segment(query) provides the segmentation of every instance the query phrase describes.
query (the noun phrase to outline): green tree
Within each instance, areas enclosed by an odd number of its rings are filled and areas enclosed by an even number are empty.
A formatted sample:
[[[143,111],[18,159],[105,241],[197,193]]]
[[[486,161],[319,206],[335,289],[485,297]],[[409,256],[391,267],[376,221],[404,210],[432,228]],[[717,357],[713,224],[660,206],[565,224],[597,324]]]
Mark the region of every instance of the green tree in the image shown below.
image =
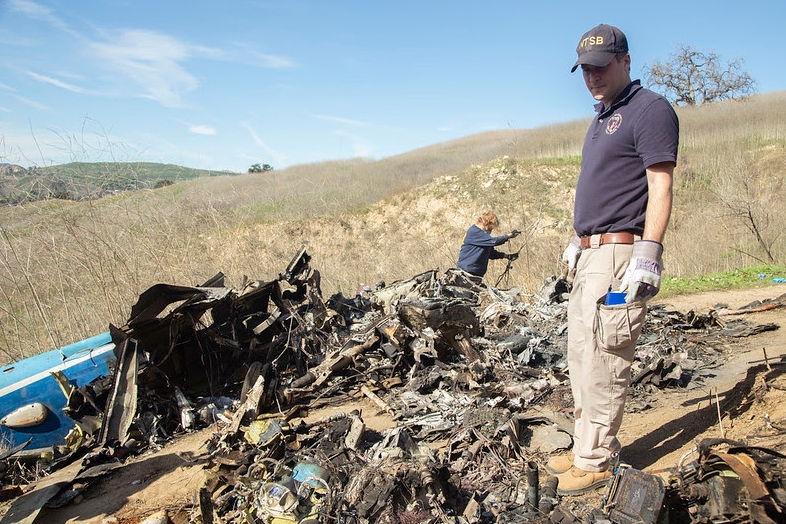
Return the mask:
[[[260,165],[261,164],[257,163],[251,166],[248,170],[249,173],[254,173],[272,171],[273,167],[272,166],[268,164],[264,164]]]

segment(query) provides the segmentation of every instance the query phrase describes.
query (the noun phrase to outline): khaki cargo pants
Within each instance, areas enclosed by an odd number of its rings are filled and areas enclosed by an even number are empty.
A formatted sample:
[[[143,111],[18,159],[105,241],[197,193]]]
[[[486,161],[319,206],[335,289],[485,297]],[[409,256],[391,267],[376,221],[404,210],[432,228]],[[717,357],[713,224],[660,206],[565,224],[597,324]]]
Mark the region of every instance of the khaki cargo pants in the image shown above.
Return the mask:
[[[626,396],[631,377],[630,370],[638,337],[646,315],[646,304],[642,302],[612,306],[599,305],[610,287],[617,291],[629,262],[633,246],[628,244],[606,244],[601,246],[583,249],[577,265],[577,269],[568,305],[568,367],[575,408],[574,446],[575,466],[587,471],[605,471],[609,466],[612,454],[621,450],[617,435],[621,424]]]

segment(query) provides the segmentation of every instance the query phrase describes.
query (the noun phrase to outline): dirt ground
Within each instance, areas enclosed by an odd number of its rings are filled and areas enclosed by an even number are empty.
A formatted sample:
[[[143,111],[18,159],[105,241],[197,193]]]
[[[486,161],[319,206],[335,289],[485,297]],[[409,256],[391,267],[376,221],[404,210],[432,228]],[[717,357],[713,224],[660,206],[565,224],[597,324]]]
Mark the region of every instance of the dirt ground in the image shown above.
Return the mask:
[[[786,354],[786,340],[780,328],[753,336],[728,341],[728,359],[702,387],[686,390],[671,389],[657,390],[650,409],[626,414],[620,436],[623,446],[622,459],[636,469],[654,472],[675,466],[682,457],[689,456],[698,441],[708,437],[723,437],[784,451],[785,436],[767,426],[766,415],[775,426],[786,427],[786,366],[780,361]],[[90,487],[72,503],[60,509],[43,509],[36,521],[50,524],[119,522],[124,524],[137,523],[164,509],[172,514],[194,504],[203,475],[206,452],[204,445],[212,432],[208,429],[180,436],[162,449],[129,459],[123,466]],[[733,310],[757,300],[775,299],[786,292],[786,285],[781,284],[763,288],[700,294],[653,302],[667,304],[673,311],[705,313],[720,303]],[[373,404],[361,401],[354,405],[341,406],[341,412],[360,408],[367,426],[383,430],[390,421]],[[752,325],[770,323],[786,326],[786,306],[743,316]],[[583,502],[600,501],[603,492],[584,497]],[[767,387],[762,379],[769,370],[771,383],[779,387]],[[326,412],[312,414],[306,420],[324,418]],[[563,503],[571,508],[572,501],[563,498]],[[186,522],[181,515],[175,522]]]

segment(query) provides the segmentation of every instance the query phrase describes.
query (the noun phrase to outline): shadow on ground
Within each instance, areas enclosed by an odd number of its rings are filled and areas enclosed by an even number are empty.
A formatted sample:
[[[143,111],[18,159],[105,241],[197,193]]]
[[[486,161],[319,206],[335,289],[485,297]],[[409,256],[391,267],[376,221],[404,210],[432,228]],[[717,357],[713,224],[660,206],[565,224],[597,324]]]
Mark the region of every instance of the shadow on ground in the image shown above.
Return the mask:
[[[72,503],[60,508],[42,508],[38,520],[51,524],[74,522],[101,522],[105,517],[114,515],[130,503],[138,504],[139,499],[149,499],[153,505],[156,497],[149,491],[168,491],[158,487],[166,477],[176,470],[188,464],[181,456],[173,453],[167,453],[162,455],[152,455],[124,466],[110,473],[109,477],[96,479],[88,484],[76,503]],[[155,508],[138,506],[137,510],[143,515],[151,513]],[[174,491],[176,486],[171,486],[169,490]]]
[[[643,470],[670,454],[680,450],[688,443],[694,442],[702,435],[714,426],[718,426],[719,412],[725,418],[736,419],[744,415],[766,390],[767,384],[786,372],[786,366],[779,366],[770,370],[764,365],[758,365],[748,369],[746,377],[715,398],[704,396],[684,402],[685,414],[660,426],[653,427],[650,432],[624,447],[622,451],[623,460],[634,468]]]

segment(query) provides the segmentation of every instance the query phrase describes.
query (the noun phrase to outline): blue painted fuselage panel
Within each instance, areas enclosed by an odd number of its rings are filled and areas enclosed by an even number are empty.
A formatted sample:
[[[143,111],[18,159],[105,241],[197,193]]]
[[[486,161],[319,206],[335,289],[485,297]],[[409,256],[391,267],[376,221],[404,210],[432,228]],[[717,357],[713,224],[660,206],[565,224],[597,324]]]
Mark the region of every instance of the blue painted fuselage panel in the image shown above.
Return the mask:
[[[0,371],[0,420],[19,408],[38,402],[44,404],[48,410],[46,420],[40,425],[22,428],[10,428],[0,424],[0,438],[5,446],[12,447],[32,439],[26,450],[35,450],[62,444],[69,431],[74,427],[74,422],[62,412],[66,404],[66,397],[52,373],[61,371],[73,387],[83,386],[100,377],[109,375],[115,360],[114,345],[108,332],[4,366]]]

